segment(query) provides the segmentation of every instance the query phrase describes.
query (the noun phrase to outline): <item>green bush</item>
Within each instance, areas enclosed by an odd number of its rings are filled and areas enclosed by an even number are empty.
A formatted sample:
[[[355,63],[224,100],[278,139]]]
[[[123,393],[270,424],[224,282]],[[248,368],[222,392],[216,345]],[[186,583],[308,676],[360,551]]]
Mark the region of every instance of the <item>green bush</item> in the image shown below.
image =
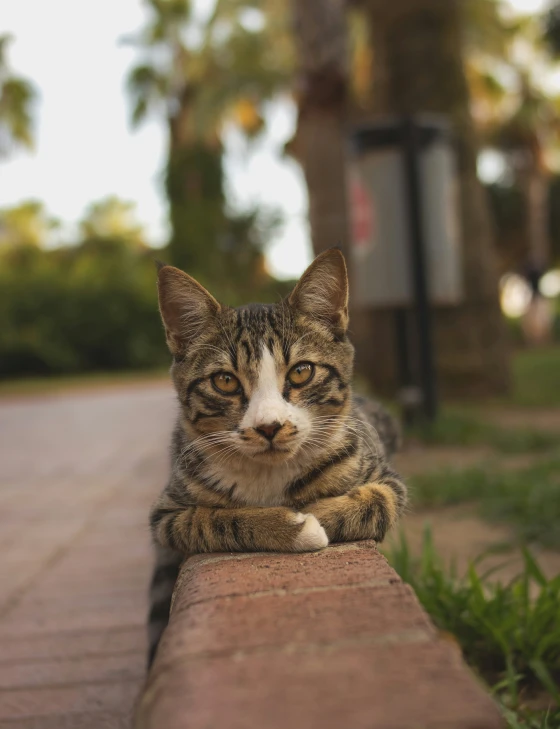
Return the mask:
[[[97,241],[77,247],[46,252],[35,249],[20,249],[4,255],[0,261],[0,377],[7,377],[103,370],[146,368],[159,366],[168,361],[157,305],[154,263],[150,254],[129,249],[120,242]]]
[[[86,241],[80,245],[48,251],[23,245],[0,252],[0,378],[155,368],[167,364],[169,360],[158,309],[154,258],[168,259],[169,250],[158,252],[119,240],[100,238]],[[262,254],[256,254],[256,239],[222,252],[215,264],[212,280],[201,279],[218,298],[233,306],[252,300],[277,300],[289,291],[289,285],[273,280],[262,266]],[[250,224],[237,221],[241,228]],[[241,232],[233,237],[242,239]]]

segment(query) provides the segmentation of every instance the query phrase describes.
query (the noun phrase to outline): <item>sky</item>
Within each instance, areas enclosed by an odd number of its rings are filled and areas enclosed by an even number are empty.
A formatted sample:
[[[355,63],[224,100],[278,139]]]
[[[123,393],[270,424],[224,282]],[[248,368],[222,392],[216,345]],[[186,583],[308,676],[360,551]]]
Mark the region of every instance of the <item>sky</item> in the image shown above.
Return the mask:
[[[129,108],[124,90],[126,74],[138,58],[136,50],[120,41],[141,27],[146,15],[140,0],[0,0],[1,30],[15,36],[9,50],[10,64],[17,73],[32,80],[39,92],[36,150],[32,153],[19,152],[0,166],[0,209],[28,199],[43,200],[50,214],[62,221],[69,240],[90,203],[112,194],[137,204],[138,218],[145,225],[151,244],[163,245],[168,233],[162,181],[166,147],[165,129],[161,121],[151,120],[135,131],[129,126]],[[228,195],[233,207],[241,211],[257,204],[282,210],[285,223],[267,249],[268,268],[281,279],[299,276],[312,257],[307,218],[307,196],[302,172],[294,161],[282,157],[281,150],[294,131],[297,116],[291,102],[284,100],[267,106],[267,133],[251,147],[231,129],[226,136],[226,169]],[[547,0],[510,0],[521,12],[537,12]]]

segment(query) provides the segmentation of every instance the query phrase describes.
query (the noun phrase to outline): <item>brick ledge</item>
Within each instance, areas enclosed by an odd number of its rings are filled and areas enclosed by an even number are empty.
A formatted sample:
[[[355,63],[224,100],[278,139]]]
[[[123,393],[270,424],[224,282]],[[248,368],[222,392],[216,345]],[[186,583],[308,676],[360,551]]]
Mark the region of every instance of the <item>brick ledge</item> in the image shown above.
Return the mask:
[[[504,726],[496,708],[463,663],[457,646],[440,638],[409,586],[402,582],[371,541],[330,547],[318,553],[299,555],[264,554],[200,555],[185,562],[175,590],[171,619],[137,708],[135,729],[253,729],[331,729],[497,729]]]

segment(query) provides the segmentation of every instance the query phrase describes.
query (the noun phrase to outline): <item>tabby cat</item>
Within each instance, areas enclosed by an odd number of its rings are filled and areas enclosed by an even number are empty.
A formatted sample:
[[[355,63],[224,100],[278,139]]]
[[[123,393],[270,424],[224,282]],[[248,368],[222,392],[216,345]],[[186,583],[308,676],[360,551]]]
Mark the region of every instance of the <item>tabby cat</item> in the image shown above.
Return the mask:
[[[189,554],[205,552],[256,551],[299,552],[319,550],[334,542],[369,539],[381,540],[406,506],[406,487],[385,460],[395,449],[398,436],[392,420],[379,406],[352,395],[353,348],[348,339],[348,282],[344,258],[336,248],[317,257],[288,298],[275,305],[251,305],[235,309],[221,305],[196,280],[172,266],[161,266],[158,276],[159,303],[168,345],[173,357],[171,372],[181,409],[171,442],[171,478],[151,512],[151,528],[156,547],[156,565],[151,586],[151,610],[149,619],[150,663],[168,619],[171,595],[181,561]]]

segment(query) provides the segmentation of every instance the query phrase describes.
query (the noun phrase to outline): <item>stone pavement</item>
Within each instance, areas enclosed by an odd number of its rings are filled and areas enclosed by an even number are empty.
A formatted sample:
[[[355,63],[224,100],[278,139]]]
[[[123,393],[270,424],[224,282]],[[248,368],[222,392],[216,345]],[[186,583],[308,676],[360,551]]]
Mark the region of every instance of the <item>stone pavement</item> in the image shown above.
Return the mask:
[[[115,729],[129,726],[129,716],[144,678],[146,595],[151,566],[151,558],[147,517],[150,503],[163,485],[167,470],[167,444],[176,406],[169,385],[152,385],[53,397],[0,401],[0,729]]]

